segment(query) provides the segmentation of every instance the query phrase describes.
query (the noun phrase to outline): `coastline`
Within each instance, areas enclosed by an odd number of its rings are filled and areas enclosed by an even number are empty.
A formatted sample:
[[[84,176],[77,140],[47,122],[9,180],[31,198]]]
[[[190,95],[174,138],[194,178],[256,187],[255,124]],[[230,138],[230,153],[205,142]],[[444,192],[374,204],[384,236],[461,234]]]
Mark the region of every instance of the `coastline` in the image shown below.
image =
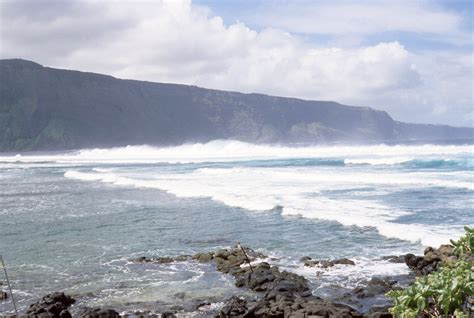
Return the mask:
[[[301,275],[283,270],[272,264],[272,258],[246,247],[235,246],[231,248],[191,255],[165,256],[146,256],[130,259],[134,263],[144,265],[172,265],[178,262],[188,262],[209,263],[222,274],[231,277],[241,293],[228,298],[186,299],[185,293],[177,293],[176,298],[182,300],[179,305],[156,302],[135,304],[136,310],[105,306],[98,308],[88,308],[74,305],[74,298],[88,297],[84,295],[73,295],[73,297],[59,293],[50,294],[30,306],[29,310],[21,315],[26,317],[41,316],[48,317],[86,317],[307,317],[313,315],[327,317],[369,317],[373,318],[392,317],[388,310],[391,303],[385,296],[388,291],[403,288],[413,283],[416,275],[425,275],[434,271],[439,267],[442,261],[453,258],[453,250],[451,245],[442,245],[439,249],[426,248],[424,257],[411,254],[397,256],[384,256],[380,258],[389,262],[406,264],[412,271],[407,275],[398,275],[383,277],[375,277],[352,289],[348,289],[341,286],[335,287],[341,290],[340,296],[326,299],[313,295],[309,281]],[[326,270],[355,266],[354,261],[346,258],[331,260],[315,260],[310,257],[304,257],[298,261],[310,269]]]

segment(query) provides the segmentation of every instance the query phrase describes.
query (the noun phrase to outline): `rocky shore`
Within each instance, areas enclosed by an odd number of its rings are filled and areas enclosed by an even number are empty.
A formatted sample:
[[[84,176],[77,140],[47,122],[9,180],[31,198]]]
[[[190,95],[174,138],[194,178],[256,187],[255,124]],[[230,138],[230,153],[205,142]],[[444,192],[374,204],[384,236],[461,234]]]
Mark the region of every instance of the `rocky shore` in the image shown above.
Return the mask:
[[[147,263],[166,264],[183,261],[212,262],[221,273],[231,275],[234,279],[236,287],[242,288],[242,296],[234,296],[228,299],[196,300],[185,308],[176,308],[170,311],[163,311],[158,314],[150,311],[130,312],[119,312],[111,308],[70,308],[76,302],[72,297],[59,292],[49,294],[30,306],[21,317],[51,317],[55,318],[82,317],[98,318],[105,317],[200,317],[204,316],[225,317],[312,317],[316,318],[331,317],[365,317],[378,318],[393,317],[388,311],[388,304],[375,302],[369,310],[361,311],[360,302],[368,298],[381,299],[390,290],[400,288],[399,281],[394,277],[375,277],[333,299],[323,299],[313,295],[309,281],[302,276],[283,270],[266,262],[266,256],[249,248],[238,245],[237,247],[192,255],[182,255],[174,257],[141,257],[130,260],[136,263]],[[439,268],[443,263],[455,261],[452,245],[443,245],[436,249],[429,247],[425,251],[423,256],[416,256],[412,254],[383,257],[391,262],[405,262],[415,275],[425,275]],[[335,266],[355,266],[355,261],[346,258],[333,260],[314,260],[309,257],[303,257],[300,261],[307,267],[329,268]],[[216,302],[221,304],[210,310],[201,310]],[[7,298],[6,292],[3,298]]]

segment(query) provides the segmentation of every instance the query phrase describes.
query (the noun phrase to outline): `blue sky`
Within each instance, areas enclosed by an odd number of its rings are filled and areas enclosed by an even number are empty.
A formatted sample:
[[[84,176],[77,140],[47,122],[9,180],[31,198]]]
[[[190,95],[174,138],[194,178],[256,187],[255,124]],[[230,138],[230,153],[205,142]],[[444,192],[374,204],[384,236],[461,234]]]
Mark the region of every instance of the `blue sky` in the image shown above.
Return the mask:
[[[0,0],[0,57],[29,59],[48,66],[105,73],[121,78],[189,84],[218,89],[251,92],[318,100],[331,100],[350,105],[368,106],[387,111],[394,119],[411,122],[474,126],[472,30],[473,1],[439,0],[305,0],[284,1],[242,0],[139,0],[135,1],[57,0]]]
[[[272,27],[272,23],[264,23],[260,22],[258,17],[264,15],[273,8],[290,4],[298,4],[303,7],[309,4],[321,3],[325,2],[314,0],[310,1],[256,0],[229,0],[225,1],[205,0],[196,0],[192,3],[209,8],[213,14],[221,16],[226,24],[232,24],[238,21],[244,22],[248,26],[256,30],[261,30],[267,27]],[[397,41],[401,43],[408,49],[416,51],[425,50],[445,50],[452,49],[468,51],[472,50],[472,43],[463,43],[456,44],[442,38],[431,37],[428,32],[423,33],[404,31],[385,31],[381,31],[365,35],[359,44],[366,45],[373,45],[382,42],[388,42]],[[439,0],[437,1],[425,1],[430,7],[436,9],[462,17],[460,24],[460,29],[467,33],[471,33],[472,29],[473,9],[473,0]],[[329,44],[334,37],[331,33],[314,33],[294,32],[294,34],[301,36],[316,44]],[[351,3],[359,3],[355,1],[344,1]],[[371,1],[374,5],[378,1]]]

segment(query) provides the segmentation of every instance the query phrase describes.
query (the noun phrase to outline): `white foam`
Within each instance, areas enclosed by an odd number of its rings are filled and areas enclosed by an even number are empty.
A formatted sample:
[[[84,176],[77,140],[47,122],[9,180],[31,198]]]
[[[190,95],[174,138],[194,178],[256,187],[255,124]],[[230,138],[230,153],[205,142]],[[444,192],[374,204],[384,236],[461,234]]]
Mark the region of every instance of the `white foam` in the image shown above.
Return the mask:
[[[10,167],[63,166],[77,165],[83,168],[65,171],[65,177],[91,182],[100,182],[132,187],[157,188],[181,197],[208,197],[228,205],[255,211],[266,211],[281,205],[283,215],[336,221],[344,225],[369,226],[376,228],[381,235],[413,241],[420,241],[424,244],[436,244],[458,234],[458,228],[446,228],[416,224],[399,224],[394,220],[408,213],[364,197],[365,189],[372,189],[369,194],[386,193],[401,189],[416,189],[426,187],[460,188],[474,190],[474,175],[472,171],[401,171],[391,166],[412,160],[466,158],[473,158],[474,145],[428,145],[396,146],[380,145],[358,146],[301,146],[295,147],[271,145],[258,145],[229,140],[218,140],[203,144],[187,144],[173,147],[131,146],[109,149],[89,149],[64,154],[42,155],[27,154],[0,157],[0,164]],[[205,168],[179,173],[169,169],[164,173],[152,165],[143,167],[138,170],[128,169],[128,165],[140,163],[228,162],[264,159],[291,159],[326,158],[342,160],[348,165],[341,167],[322,166],[276,167],[247,167],[242,163],[232,168]],[[332,198],[326,192],[336,190],[351,191],[351,196]],[[118,163],[118,168],[109,166]],[[107,167],[97,166],[108,163]]]
[[[285,269],[294,272],[307,278],[310,280],[318,283],[318,289],[328,286],[334,286],[335,284],[350,289],[357,287],[361,282],[369,280],[374,277],[384,277],[389,276],[404,275],[409,273],[408,267],[403,263],[392,263],[382,260],[374,260],[363,258],[353,258],[355,265],[348,266],[346,265],[337,265],[328,268],[312,267],[305,266],[300,262],[296,268],[283,268]]]
[[[39,161],[44,162],[67,163],[158,163],[162,162],[171,163],[181,163],[215,161],[233,161],[257,159],[296,158],[338,158],[347,159],[347,163],[357,163],[378,164],[398,162],[407,158],[418,158],[422,156],[453,156],[463,154],[470,155],[474,154],[474,145],[398,145],[394,146],[384,145],[344,146],[298,146],[294,147],[273,145],[259,145],[230,140],[217,140],[206,143],[186,144],[179,146],[159,148],[145,145],[139,146],[131,146],[107,149],[87,149],[64,154],[45,155],[27,154],[12,156],[0,156],[0,162],[11,162],[34,163]]]
[[[459,187],[473,187],[468,181],[446,180],[443,174],[431,172],[415,173],[372,173],[353,170],[302,168],[245,168],[202,168],[190,173],[173,173],[161,174],[145,173],[147,179],[139,179],[135,176],[129,176],[127,172],[92,172],[66,171],[65,177],[89,181],[98,181],[117,185],[160,189],[181,197],[208,197],[230,206],[239,207],[253,211],[267,211],[281,205],[283,215],[335,221],[347,226],[373,227],[382,235],[414,242],[419,241],[425,245],[437,245],[448,242],[450,238],[458,236],[462,233],[462,227],[431,226],[416,224],[401,224],[393,221],[409,213],[372,200],[351,196],[351,199],[337,197],[336,199],[327,196],[323,191],[332,190],[355,190],[366,187],[374,188],[378,191],[386,189],[415,188],[430,186]]]
[[[359,164],[378,165],[394,165],[403,163],[416,159],[412,157],[387,157],[385,158],[363,158],[345,159],[344,162],[346,164]]]

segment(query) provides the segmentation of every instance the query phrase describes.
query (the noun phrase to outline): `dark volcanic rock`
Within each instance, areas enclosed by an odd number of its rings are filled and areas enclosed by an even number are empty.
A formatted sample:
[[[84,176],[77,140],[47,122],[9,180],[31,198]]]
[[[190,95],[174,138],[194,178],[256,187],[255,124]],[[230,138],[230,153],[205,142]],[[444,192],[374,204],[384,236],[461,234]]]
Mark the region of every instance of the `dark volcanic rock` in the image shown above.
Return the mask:
[[[32,304],[26,313],[26,316],[31,317],[37,317],[35,316],[44,317],[49,317],[54,318],[58,317],[63,318],[72,317],[67,308],[75,302],[75,301],[72,297],[68,296],[61,292],[54,292],[56,293],[49,294],[45,296],[40,300],[36,303]]]
[[[256,301],[233,297],[228,300],[216,317],[307,317],[311,316],[332,317],[362,317],[359,313],[351,307],[326,301],[312,295],[308,282],[304,277],[296,274],[284,271],[280,271],[276,266],[272,266],[266,262],[262,262],[251,267],[248,266],[243,268],[239,266],[245,262],[244,260],[237,261],[229,257],[235,253],[230,251],[215,253],[213,259],[219,259],[217,268],[224,272],[229,273],[235,277],[237,287],[245,287],[257,292],[263,293],[262,297]],[[350,264],[351,260],[343,259],[338,261],[334,264]],[[229,260],[231,260],[229,264],[218,266]],[[259,256],[254,254],[252,257]]]
[[[373,297],[377,295],[383,295],[387,292],[391,290],[395,289],[395,285],[397,284],[397,281],[392,280],[389,278],[373,278],[365,284],[365,286],[360,286],[356,287],[353,291],[354,295],[358,298],[364,298]]]
[[[219,250],[213,254],[212,258],[216,263],[218,270],[224,273],[229,273],[240,270],[240,266],[246,263],[249,261],[253,261],[259,258],[265,258],[266,256],[260,253],[256,252],[249,248],[243,247],[245,255],[241,248],[236,247],[232,249],[223,249]]]
[[[386,260],[392,263],[405,263],[405,255],[388,255],[390,256],[385,256],[380,259],[385,260]]]
[[[161,318],[173,318],[178,317],[174,314],[176,313],[170,312],[165,312],[161,314]]]
[[[180,256],[172,257],[149,257],[143,256],[130,260],[136,263],[148,263],[165,264],[169,263],[176,262],[191,260],[193,256],[187,255],[178,255]]]
[[[325,268],[332,267],[336,265],[355,265],[355,262],[349,259],[345,258],[338,259],[332,260],[312,260],[311,257],[307,256],[300,260],[304,262],[304,266],[313,267],[317,266],[320,267]]]
[[[296,274],[284,271],[282,272],[275,266],[271,267],[268,263],[262,262],[251,269],[249,268],[245,268],[235,272],[233,274],[236,279],[236,287],[246,287],[258,292],[266,292],[265,299],[270,300],[274,300],[282,296],[291,297],[297,296],[304,297],[310,296],[311,292],[307,280],[303,277]]]
[[[79,312],[77,316],[81,318],[119,318],[120,314],[114,310],[113,309],[95,308],[84,308]]]
[[[453,262],[457,260],[457,256],[453,252],[453,246],[449,245],[441,245],[437,250],[431,247],[427,247],[424,252],[424,256],[416,256],[413,254],[406,254],[404,258],[406,263],[408,267],[414,271],[418,275],[427,275],[437,270],[444,264]]]
[[[390,306],[386,305],[387,306],[375,306],[370,309],[365,316],[369,318],[391,318],[393,317],[391,313],[389,311]]]
[[[222,308],[220,312],[220,316],[223,317],[236,317],[234,316],[244,315],[247,311],[247,300],[234,296],[230,298]]]
[[[363,317],[357,311],[350,307],[342,304],[337,304],[314,297],[306,298],[302,298],[298,297],[294,299],[282,298],[278,301],[263,299],[256,301],[248,301],[244,299],[233,297],[226,304],[219,313],[214,316],[219,317],[295,317],[299,317],[303,318],[312,316],[317,317]]]
[[[8,298],[8,294],[6,292],[2,291],[0,291],[0,301],[5,300]]]
[[[144,256],[132,259],[133,262],[140,263],[148,263],[165,264],[175,262],[193,260],[201,262],[206,262],[215,261],[218,270],[224,273],[228,273],[232,270],[238,269],[243,264],[248,262],[247,257],[251,262],[258,258],[265,258],[266,256],[260,253],[256,252],[249,248],[243,247],[245,251],[246,255],[243,252],[241,248],[235,247],[231,249],[221,249],[214,252],[202,253],[198,253],[192,256],[190,255],[181,255],[174,257],[148,257]]]

